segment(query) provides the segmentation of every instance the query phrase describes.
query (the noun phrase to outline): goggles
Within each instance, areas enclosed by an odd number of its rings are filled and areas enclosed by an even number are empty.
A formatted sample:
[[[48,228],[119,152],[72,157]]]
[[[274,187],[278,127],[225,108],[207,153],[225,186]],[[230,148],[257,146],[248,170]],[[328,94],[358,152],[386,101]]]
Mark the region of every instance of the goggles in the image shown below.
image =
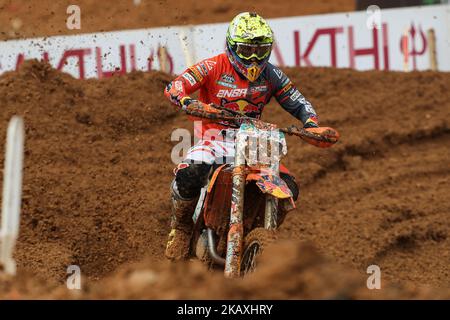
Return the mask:
[[[247,59],[256,58],[260,60],[261,60],[269,56],[270,53],[272,48],[272,44],[253,44],[241,43],[237,43],[236,53],[240,58]]]

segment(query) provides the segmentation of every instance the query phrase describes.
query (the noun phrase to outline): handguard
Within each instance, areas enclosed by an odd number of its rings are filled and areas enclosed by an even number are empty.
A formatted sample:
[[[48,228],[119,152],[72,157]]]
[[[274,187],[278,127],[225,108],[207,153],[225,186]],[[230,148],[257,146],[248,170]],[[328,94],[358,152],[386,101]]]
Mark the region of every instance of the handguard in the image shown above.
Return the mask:
[[[232,121],[236,118],[230,113],[222,109],[218,109],[212,105],[201,102],[196,100],[196,101],[191,102],[189,105],[181,107],[188,115],[205,119],[214,120],[227,120]]]
[[[322,148],[328,148],[332,146],[339,140],[340,136],[338,132],[334,129],[330,127],[324,127],[312,128],[300,129],[292,125],[291,127],[280,130],[286,133],[286,134],[299,136],[302,139],[312,145]]]

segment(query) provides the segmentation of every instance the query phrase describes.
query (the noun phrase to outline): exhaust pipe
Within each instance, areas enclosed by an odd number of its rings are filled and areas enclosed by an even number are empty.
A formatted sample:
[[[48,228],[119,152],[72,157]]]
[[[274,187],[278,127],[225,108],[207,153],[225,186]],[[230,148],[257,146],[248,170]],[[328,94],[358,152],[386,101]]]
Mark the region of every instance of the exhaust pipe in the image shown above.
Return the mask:
[[[208,228],[207,231],[208,247],[208,251],[210,256],[214,263],[223,266],[225,265],[225,259],[221,257],[217,254],[216,249],[215,237],[214,233],[212,229]]]

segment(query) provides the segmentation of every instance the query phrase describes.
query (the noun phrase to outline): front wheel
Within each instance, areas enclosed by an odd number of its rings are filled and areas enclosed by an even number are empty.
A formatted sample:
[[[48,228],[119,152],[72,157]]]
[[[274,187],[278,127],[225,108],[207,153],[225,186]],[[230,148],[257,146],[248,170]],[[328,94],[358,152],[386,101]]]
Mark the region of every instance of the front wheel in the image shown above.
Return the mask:
[[[257,259],[268,246],[273,243],[276,239],[276,231],[263,228],[255,228],[245,237],[243,254],[240,267],[240,272],[241,276],[245,276],[255,270],[257,265]]]

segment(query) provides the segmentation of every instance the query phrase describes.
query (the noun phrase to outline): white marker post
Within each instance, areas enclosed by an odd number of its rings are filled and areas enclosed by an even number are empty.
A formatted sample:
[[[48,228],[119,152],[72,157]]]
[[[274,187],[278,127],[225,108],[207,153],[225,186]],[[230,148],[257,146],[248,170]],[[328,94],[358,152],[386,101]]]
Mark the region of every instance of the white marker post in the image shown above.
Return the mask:
[[[12,275],[16,275],[16,264],[13,258],[13,253],[16,241],[18,236],[20,216],[22,185],[23,154],[24,148],[24,128],[23,119],[18,116],[13,116],[9,123],[7,133],[7,137],[3,186],[2,209],[2,214],[0,234],[0,263],[5,273]]]
[[[195,54],[194,49],[192,45],[193,41],[189,42],[190,41],[188,35],[192,34],[191,29],[193,27],[181,27],[179,31],[179,39],[180,43],[185,59],[185,63],[187,66],[191,66],[194,64],[195,60]]]

